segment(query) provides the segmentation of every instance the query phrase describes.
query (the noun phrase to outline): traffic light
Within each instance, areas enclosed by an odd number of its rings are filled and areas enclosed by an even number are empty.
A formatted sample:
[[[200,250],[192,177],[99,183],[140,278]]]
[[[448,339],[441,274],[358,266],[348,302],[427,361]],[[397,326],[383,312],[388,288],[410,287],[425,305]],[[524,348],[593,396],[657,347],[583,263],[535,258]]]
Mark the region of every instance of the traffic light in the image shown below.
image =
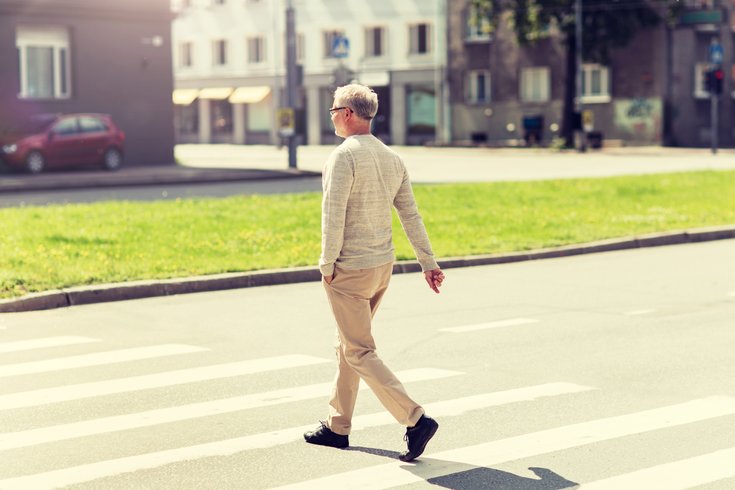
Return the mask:
[[[711,92],[718,95],[722,93],[723,88],[724,72],[722,69],[716,69],[712,71]]]

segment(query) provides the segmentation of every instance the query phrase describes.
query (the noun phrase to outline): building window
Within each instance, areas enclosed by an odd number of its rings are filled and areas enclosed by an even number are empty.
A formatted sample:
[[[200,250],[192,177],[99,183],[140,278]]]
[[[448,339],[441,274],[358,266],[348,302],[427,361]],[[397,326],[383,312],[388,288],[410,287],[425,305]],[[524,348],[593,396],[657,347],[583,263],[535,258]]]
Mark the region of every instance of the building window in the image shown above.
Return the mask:
[[[694,69],[694,92],[693,96],[696,98],[710,98],[710,93],[706,90],[705,81],[707,71],[711,68],[711,64],[706,62],[700,62],[695,64]]]
[[[529,68],[523,68],[521,72],[521,101],[526,102],[545,102],[549,101],[550,95],[550,72],[548,67],[533,67]]]
[[[469,42],[483,42],[488,41],[492,38],[490,34],[491,28],[489,20],[478,8],[476,4],[472,4],[466,13],[466,19],[465,40]]]
[[[265,62],[265,40],[262,36],[260,37],[255,37],[247,39],[248,53],[248,63],[254,64],[261,63]]]
[[[16,31],[16,46],[18,50],[19,60],[20,91],[19,98],[66,98],[70,97],[69,46],[69,35],[67,30],[63,28],[43,27],[18,27]]]
[[[582,67],[582,94],[583,102],[589,103],[593,103],[597,102],[602,103],[610,102],[609,79],[609,68],[596,64],[584,64]]]
[[[480,104],[490,102],[490,72],[486,70],[476,70],[468,72],[466,80],[466,102],[470,104]]]
[[[214,40],[213,43],[213,64],[216,66],[223,66],[227,64],[227,40]]]
[[[193,42],[182,42],[179,46],[179,66],[183,68],[189,67],[193,66]]]
[[[430,85],[417,84],[407,86],[407,129],[409,134],[418,135],[434,134],[436,125],[436,100],[434,86]]]
[[[385,55],[386,51],[385,35],[387,31],[382,27],[374,27],[365,29],[365,57],[380,57]]]
[[[344,37],[344,31],[336,30],[330,31],[323,31],[324,49],[324,58],[334,58],[333,48],[334,49],[335,40],[340,37]]]
[[[431,26],[427,23],[422,23],[409,26],[409,54],[428,54],[431,50]]]

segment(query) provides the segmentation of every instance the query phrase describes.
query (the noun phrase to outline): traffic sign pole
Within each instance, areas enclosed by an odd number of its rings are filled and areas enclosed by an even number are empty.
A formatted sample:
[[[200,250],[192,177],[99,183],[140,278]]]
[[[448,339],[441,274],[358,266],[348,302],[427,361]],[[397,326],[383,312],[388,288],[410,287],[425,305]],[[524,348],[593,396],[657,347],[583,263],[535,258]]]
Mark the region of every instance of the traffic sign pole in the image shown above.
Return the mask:
[[[286,11],[286,44],[287,48],[286,57],[286,79],[287,83],[286,92],[286,106],[292,111],[291,114],[295,111],[296,101],[297,80],[296,53],[295,18],[293,0],[288,0]],[[297,136],[294,131],[288,138],[288,166],[293,169],[297,168]]]

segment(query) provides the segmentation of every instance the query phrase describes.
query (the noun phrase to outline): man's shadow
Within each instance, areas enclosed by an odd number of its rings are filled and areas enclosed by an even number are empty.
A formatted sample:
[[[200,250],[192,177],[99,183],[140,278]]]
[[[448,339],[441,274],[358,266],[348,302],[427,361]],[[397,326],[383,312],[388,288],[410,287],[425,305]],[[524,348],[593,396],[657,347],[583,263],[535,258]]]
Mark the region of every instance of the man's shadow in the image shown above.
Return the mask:
[[[405,464],[402,468],[425,480],[432,485],[453,490],[486,490],[490,489],[507,490],[561,490],[575,487],[579,484],[569,480],[546,468],[532,467],[528,468],[539,478],[523,477],[512,473],[485,467],[477,467],[449,461],[444,461],[431,458],[421,458],[414,462]],[[398,460],[398,452],[358,446],[351,446],[345,450],[357,451],[384,457],[394,460]],[[429,467],[440,467],[458,470],[447,475],[436,477],[426,477],[432,473]]]

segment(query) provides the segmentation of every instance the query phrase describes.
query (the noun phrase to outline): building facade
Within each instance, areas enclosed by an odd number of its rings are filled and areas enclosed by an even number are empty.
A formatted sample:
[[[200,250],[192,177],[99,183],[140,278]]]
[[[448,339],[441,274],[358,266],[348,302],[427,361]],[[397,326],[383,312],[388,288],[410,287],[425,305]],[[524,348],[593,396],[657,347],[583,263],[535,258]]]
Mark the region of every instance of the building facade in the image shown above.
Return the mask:
[[[735,147],[733,89],[732,80],[735,75],[733,64],[735,20],[735,0],[684,0],[672,21],[663,21],[656,27],[640,30],[628,46],[612,50],[610,62],[605,66],[589,63],[583,63],[581,99],[584,128],[593,141],[602,137],[607,144],[688,146],[705,147],[712,143],[711,98],[704,85],[706,71],[718,65],[724,74],[723,93],[717,98],[718,118],[718,142],[720,146]],[[561,133],[566,55],[561,37],[551,29],[549,37],[527,46],[519,46],[514,33],[504,24],[491,37],[482,23],[474,22],[471,0],[451,0],[448,9],[449,71],[452,115],[452,141],[456,143],[483,143],[494,145],[548,144]],[[720,64],[713,63],[711,51],[714,44],[719,46]]]
[[[398,144],[418,144],[442,138],[448,140],[446,75],[446,0],[403,0],[399,2],[364,2],[360,0],[292,0],[295,10],[297,61],[303,72],[303,82],[297,104],[296,131],[303,144],[330,144],[336,141],[328,112],[335,86],[354,80],[369,85],[379,94],[380,107],[374,122],[374,132],[386,141]],[[175,4],[177,17],[173,24],[175,76],[176,129],[178,141],[188,143],[274,144],[280,140],[276,116],[284,105],[286,0],[178,0]]]
[[[0,0],[0,57],[4,62],[0,75],[0,122],[40,113],[70,113],[83,112],[108,113],[126,134],[125,159],[127,165],[173,164],[173,114],[171,100],[173,81],[170,51],[170,33],[171,13],[168,1],[130,0],[123,2],[107,0]]]

